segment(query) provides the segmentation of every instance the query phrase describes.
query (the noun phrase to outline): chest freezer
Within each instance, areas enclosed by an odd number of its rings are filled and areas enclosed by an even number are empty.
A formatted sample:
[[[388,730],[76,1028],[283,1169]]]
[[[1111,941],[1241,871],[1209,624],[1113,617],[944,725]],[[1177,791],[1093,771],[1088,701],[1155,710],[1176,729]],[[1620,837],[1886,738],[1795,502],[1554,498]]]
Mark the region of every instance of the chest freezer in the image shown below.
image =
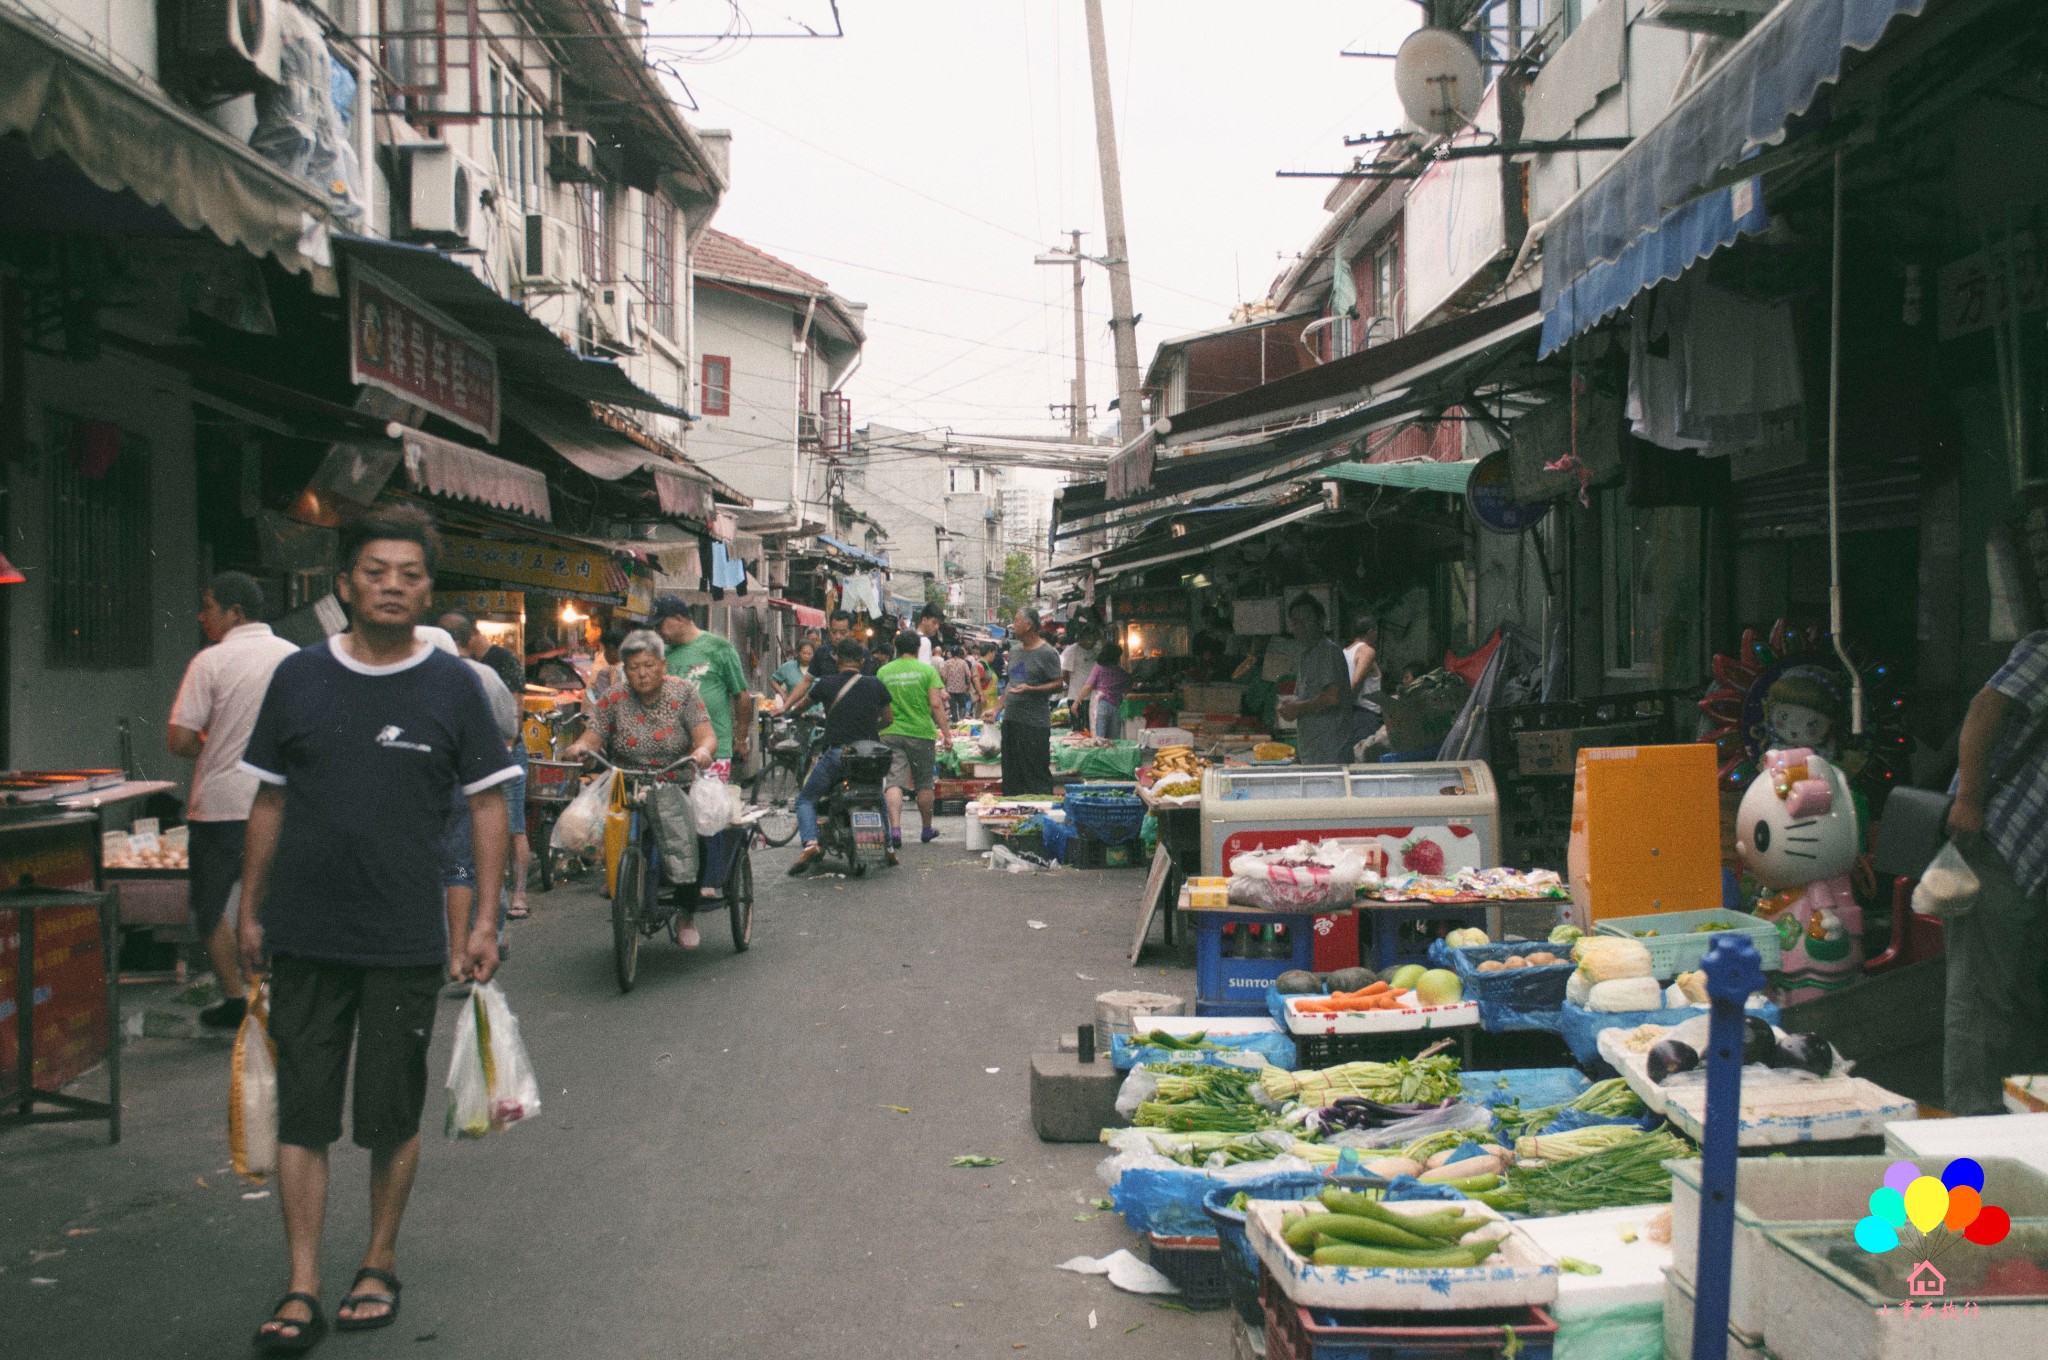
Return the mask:
[[[1436,875],[1500,865],[1500,816],[1497,792],[1489,766],[1481,761],[1334,766],[1212,767],[1204,773],[1201,824],[1202,873],[1223,877],[1233,856],[1254,849],[1283,848],[1304,841],[1339,840],[1377,846],[1385,856],[1386,873],[1412,872]],[[1325,918],[1317,920],[1317,970],[1351,966],[1358,961],[1357,938]]]

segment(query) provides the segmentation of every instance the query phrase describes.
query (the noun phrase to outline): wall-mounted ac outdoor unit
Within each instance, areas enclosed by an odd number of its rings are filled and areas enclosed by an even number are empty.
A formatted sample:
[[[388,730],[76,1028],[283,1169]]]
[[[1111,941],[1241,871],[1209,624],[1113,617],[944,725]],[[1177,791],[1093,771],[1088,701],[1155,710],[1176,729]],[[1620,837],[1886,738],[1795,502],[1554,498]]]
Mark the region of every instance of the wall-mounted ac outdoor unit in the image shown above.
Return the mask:
[[[491,180],[482,167],[443,143],[418,143],[400,147],[408,168],[409,190],[408,238],[440,244],[484,248],[490,244],[490,215],[483,203]]]
[[[525,213],[523,219],[521,274],[526,291],[561,291],[568,286],[571,268],[568,225],[541,213]]]
[[[170,0],[160,9],[160,57],[166,67],[167,83],[190,90],[221,94],[254,91],[281,83],[281,0]]]
[[[1642,14],[1643,21],[1659,26],[1731,37],[1743,35],[1757,18],[1775,7],[1779,0],[1649,0]]]
[[[558,182],[588,182],[598,179],[595,141],[589,133],[581,131],[561,131],[547,134],[549,174]]]

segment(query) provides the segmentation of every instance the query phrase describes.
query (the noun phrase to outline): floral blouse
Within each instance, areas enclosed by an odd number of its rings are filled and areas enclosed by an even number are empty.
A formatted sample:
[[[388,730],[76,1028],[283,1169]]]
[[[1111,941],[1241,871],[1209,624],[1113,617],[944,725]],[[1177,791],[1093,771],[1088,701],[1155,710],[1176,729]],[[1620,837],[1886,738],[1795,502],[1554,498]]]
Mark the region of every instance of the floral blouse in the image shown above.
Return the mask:
[[[657,769],[679,761],[693,749],[691,731],[697,725],[710,723],[709,714],[696,686],[678,676],[665,676],[659,697],[651,704],[642,700],[623,682],[596,699],[592,714],[592,727],[599,735],[608,758],[614,763],[628,768]]]

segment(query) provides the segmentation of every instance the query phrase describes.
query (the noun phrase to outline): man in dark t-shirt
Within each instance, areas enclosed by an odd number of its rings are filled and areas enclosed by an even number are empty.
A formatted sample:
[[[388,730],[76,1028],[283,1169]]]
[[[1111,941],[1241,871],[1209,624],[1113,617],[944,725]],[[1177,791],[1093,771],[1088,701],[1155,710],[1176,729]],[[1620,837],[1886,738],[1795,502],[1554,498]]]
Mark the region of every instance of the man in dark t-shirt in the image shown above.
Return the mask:
[[[371,1153],[371,1241],[335,1320],[348,1330],[387,1326],[398,1314],[395,1241],[418,1162],[430,1039],[442,980],[486,982],[499,965],[494,921],[509,839],[504,787],[520,773],[501,739],[477,677],[463,661],[415,638],[414,627],[429,603],[440,539],[425,514],[407,507],[382,507],[343,529],[337,593],[351,612],[351,630],[282,660],[270,682],[240,767],[261,782],[247,827],[239,942],[244,967],[255,976],[270,962],[270,1037],[277,1051],[278,1170],[291,1267],[289,1290],[255,1337],[259,1351],[300,1350],[323,1334],[318,1257],[328,1178],[328,1147],[340,1136],[344,1086],[353,1045],[352,1140]],[[450,910],[442,885],[444,826],[457,790],[468,799],[478,880],[474,917]]]
[[[809,687],[810,701],[826,704],[826,719],[822,737],[822,751],[798,795],[795,808],[802,842],[801,852],[788,871],[792,877],[805,873],[822,857],[818,836],[817,802],[837,782],[842,748],[855,741],[878,741],[882,719],[892,711],[889,690],[879,679],[861,673],[868,654],[860,642],[848,637],[836,644],[839,671]],[[893,850],[889,861],[896,862]]]

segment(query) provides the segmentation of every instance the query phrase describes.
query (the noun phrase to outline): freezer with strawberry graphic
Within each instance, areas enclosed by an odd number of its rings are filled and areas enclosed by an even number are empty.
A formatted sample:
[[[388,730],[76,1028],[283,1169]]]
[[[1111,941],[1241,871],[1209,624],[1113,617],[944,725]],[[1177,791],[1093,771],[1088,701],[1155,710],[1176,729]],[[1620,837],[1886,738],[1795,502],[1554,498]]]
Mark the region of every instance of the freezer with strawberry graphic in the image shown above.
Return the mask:
[[[1347,766],[1214,766],[1204,773],[1202,805],[1202,875],[1222,875],[1233,856],[1254,849],[1284,848],[1305,841],[1339,840],[1356,845],[1383,874],[1454,875],[1461,870],[1495,867],[1500,863],[1500,816],[1496,786],[1485,762],[1463,761]],[[1349,917],[1317,922],[1315,965],[1320,972],[1359,963],[1358,925]],[[1500,922],[1493,918],[1488,929],[1497,939]]]

